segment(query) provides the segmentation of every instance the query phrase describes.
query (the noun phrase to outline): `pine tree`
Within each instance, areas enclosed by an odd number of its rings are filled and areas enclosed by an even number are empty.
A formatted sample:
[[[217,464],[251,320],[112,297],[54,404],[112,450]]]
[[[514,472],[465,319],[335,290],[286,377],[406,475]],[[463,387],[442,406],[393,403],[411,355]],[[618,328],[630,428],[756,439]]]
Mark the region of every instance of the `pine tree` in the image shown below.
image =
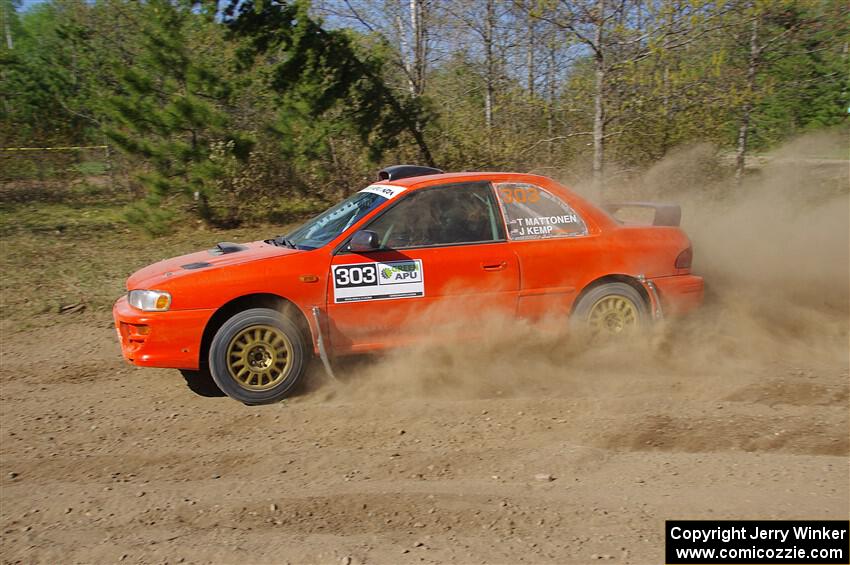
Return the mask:
[[[222,69],[221,61],[211,60],[210,49],[192,49],[193,45],[203,45],[199,38],[221,37],[213,12],[202,9],[200,14],[193,12],[191,4],[177,4],[164,0],[152,0],[144,6],[147,18],[141,33],[143,44],[140,60],[120,73],[120,90],[107,101],[110,123],[106,133],[117,145],[129,153],[143,158],[148,167],[138,176],[147,190],[146,198],[130,210],[130,219],[155,234],[165,232],[174,214],[173,199],[188,195],[194,203],[193,208],[202,219],[217,225],[229,225],[239,222],[234,210],[219,193],[217,179],[221,174],[224,160],[211,158],[215,147],[238,159],[247,159],[251,145],[249,137],[231,128],[225,107],[231,95],[231,88]]]
[[[332,133],[347,132],[358,137],[367,150],[370,159],[376,160],[387,150],[396,146],[402,136],[408,135],[419,150],[421,158],[426,164],[433,165],[434,161],[420,125],[428,119],[423,104],[417,97],[395,94],[385,82],[383,75],[384,60],[381,40],[369,49],[358,50],[354,35],[342,30],[328,30],[310,15],[308,2],[282,4],[265,0],[232,1],[225,13],[232,33],[247,43],[240,52],[243,68],[249,67],[262,57],[276,61],[268,71],[268,86],[278,95],[279,117],[274,129],[279,133],[285,154],[293,160],[305,162],[313,160],[328,150],[326,143]]]

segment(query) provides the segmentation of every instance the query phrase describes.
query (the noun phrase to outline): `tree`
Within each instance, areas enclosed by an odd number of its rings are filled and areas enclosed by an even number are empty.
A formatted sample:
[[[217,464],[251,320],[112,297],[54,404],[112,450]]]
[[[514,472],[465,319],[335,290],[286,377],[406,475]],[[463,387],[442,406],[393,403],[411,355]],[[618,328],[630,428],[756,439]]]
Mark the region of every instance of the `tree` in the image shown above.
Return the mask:
[[[0,51],[2,60],[2,70],[0,74],[3,103],[0,118],[8,126],[3,128],[3,136],[7,142],[24,139],[41,142],[49,142],[57,137],[63,139],[78,133],[85,128],[85,123],[63,108],[63,99],[72,87],[69,74],[63,67],[69,67],[71,62],[60,47],[62,42],[58,32],[61,24],[61,15],[55,6],[49,4],[37,6],[20,19],[14,10],[20,3],[0,0],[0,14],[5,37]]]
[[[211,0],[49,0],[18,14],[18,0],[0,0],[0,134],[3,144],[100,144],[106,131],[142,181],[145,195],[130,214],[154,231],[165,229],[169,216],[189,212],[215,225],[231,225],[244,220],[282,219],[366,183],[379,161],[438,163],[446,169],[530,169],[572,181],[592,170],[597,187],[619,175],[632,175],[680,145],[704,140],[735,153],[739,178],[748,152],[772,147],[800,131],[846,123],[850,8],[840,0],[444,0],[274,0],[232,0],[223,6]]]
[[[284,5],[265,1],[232,2],[226,11],[228,25],[235,36],[247,41],[248,46],[241,51],[244,70],[259,58],[280,55],[269,71],[270,86],[279,97],[282,112],[278,127],[288,151],[292,152],[293,127],[311,136],[314,149],[323,145],[321,132],[329,126],[321,118],[330,116],[342,103],[346,105],[343,120],[335,114],[333,121],[350,127],[368,148],[371,159],[376,160],[386,149],[396,146],[401,134],[409,134],[420,151],[423,161],[433,167],[435,162],[419,124],[424,121],[424,109],[417,97],[399,97],[385,82],[381,72],[384,62],[380,49],[365,54],[358,52],[349,34],[336,30],[327,30],[310,17],[308,5],[300,2]]]
[[[176,4],[166,0],[151,0],[143,6],[145,19],[140,31],[144,46],[135,65],[122,70],[116,92],[107,99],[107,136],[122,149],[143,159],[148,165],[139,177],[147,190],[146,199],[131,210],[131,218],[154,234],[167,230],[174,207],[163,207],[163,203],[180,195],[190,196],[197,204],[196,209],[202,219],[218,225],[231,225],[238,222],[232,202],[221,201],[216,180],[222,173],[222,159],[211,159],[215,148],[243,160],[247,159],[253,141],[246,134],[231,128],[226,110],[232,91],[230,83],[211,57],[227,51],[222,48],[223,32],[214,21],[214,12],[205,10],[196,13],[190,3]],[[216,45],[216,49],[200,49],[205,40]]]
[[[411,96],[418,97],[425,93],[428,73],[434,62],[433,45],[435,37],[443,33],[437,24],[437,12],[440,4],[431,0],[404,0],[392,1],[370,0],[326,0],[311,3],[311,11],[330,22],[332,27],[338,26],[376,37],[391,48],[387,50],[387,59],[395,69],[401,71],[405,85]]]
[[[607,129],[610,121],[607,102],[613,82],[621,71],[637,64],[656,53],[680,48],[697,40],[710,29],[719,12],[714,4],[700,0],[692,2],[645,2],[641,0],[584,0],[579,2],[562,0],[555,2],[541,0],[542,9],[535,16],[554,25],[585,46],[593,62],[594,82],[592,131],[593,149],[593,180],[597,190],[601,190],[604,181],[605,145],[610,134]]]
[[[846,62],[839,53],[845,49],[850,11],[845,4],[833,2],[810,4],[789,0],[767,2],[752,0],[741,5],[737,14],[740,19],[738,38],[746,53],[746,73],[742,91],[737,131],[735,178],[739,185],[743,177],[755,111],[760,109],[774,114],[783,114],[787,120],[784,134],[793,133],[794,126],[788,127],[788,122],[799,127],[804,125],[806,109],[812,107],[812,98],[793,104],[782,103],[781,98],[789,96],[804,98],[801,94],[808,93],[818,100],[816,124],[823,126],[837,123],[843,116],[842,83],[847,86]],[[772,95],[767,93],[768,88],[774,91]],[[789,111],[799,116],[788,116]]]

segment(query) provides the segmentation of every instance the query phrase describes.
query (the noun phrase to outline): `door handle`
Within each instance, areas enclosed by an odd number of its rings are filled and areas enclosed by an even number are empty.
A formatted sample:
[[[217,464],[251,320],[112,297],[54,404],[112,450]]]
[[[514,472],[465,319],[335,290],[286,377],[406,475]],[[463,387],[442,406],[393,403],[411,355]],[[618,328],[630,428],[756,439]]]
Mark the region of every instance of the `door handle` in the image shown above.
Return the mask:
[[[482,262],[481,265],[482,269],[486,271],[501,271],[507,269],[507,261],[495,261],[491,262]]]

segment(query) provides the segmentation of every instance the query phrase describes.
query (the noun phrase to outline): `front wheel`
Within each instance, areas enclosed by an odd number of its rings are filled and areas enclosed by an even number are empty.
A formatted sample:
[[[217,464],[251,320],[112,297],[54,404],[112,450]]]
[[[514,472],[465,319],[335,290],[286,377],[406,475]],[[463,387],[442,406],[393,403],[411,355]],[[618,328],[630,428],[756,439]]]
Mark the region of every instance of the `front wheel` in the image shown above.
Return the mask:
[[[650,317],[646,302],[638,291],[628,284],[618,282],[602,284],[590,290],[580,298],[574,310],[573,317],[573,325],[586,332],[593,338],[617,337],[623,335],[633,333],[648,324]]]
[[[224,323],[215,335],[210,346],[209,359],[210,371],[215,382],[222,391],[230,397],[249,405],[255,405],[275,402],[285,397],[301,379],[305,368],[305,338],[295,323],[275,310],[264,308],[255,308],[238,313]]]

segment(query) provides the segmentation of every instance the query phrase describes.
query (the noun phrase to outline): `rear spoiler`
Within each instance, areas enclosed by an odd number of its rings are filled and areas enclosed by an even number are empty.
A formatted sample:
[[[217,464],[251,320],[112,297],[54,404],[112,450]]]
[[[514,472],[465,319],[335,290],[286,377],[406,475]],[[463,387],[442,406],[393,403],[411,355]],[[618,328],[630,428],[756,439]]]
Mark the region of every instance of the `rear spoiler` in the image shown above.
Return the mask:
[[[681,217],[681,208],[678,204],[666,203],[634,202],[616,202],[614,203],[605,203],[601,207],[610,214],[613,215],[622,208],[651,208],[655,210],[655,213],[652,225],[657,226],[672,226],[676,227],[680,225]]]

